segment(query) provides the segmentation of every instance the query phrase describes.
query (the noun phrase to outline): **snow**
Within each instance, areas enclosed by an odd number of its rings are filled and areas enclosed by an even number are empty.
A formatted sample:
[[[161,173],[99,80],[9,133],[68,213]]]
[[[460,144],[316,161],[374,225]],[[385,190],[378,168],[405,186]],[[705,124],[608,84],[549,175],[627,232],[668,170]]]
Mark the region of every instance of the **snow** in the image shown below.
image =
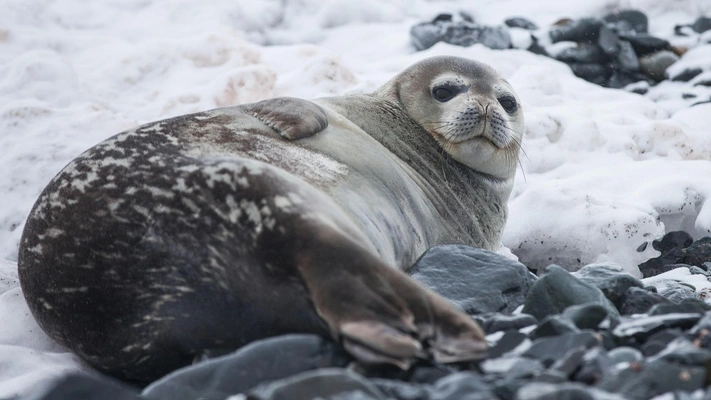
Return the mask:
[[[29,314],[16,280],[17,247],[26,216],[46,183],[76,155],[111,135],[139,124],[192,112],[280,96],[309,98],[371,91],[409,65],[423,58],[444,54],[468,57],[489,63],[510,81],[523,101],[526,129],[521,165],[510,202],[510,217],[502,242],[531,268],[554,262],[572,266],[613,260],[638,277],[637,264],[658,254],[649,246],[641,253],[635,249],[669,231],[683,229],[698,238],[711,233],[711,130],[709,123],[711,104],[690,105],[696,101],[680,99],[687,85],[668,81],[651,89],[647,97],[599,87],[576,78],[564,64],[520,50],[495,51],[476,45],[466,49],[441,43],[416,54],[409,44],[409,27],[441,12],[464,10],[481,23],[495,26],[508,17],[525,16],[543,28],[562,18],[598,17],[615,10],[638,7],[649,15],[651,33],[671,40],[673,44],[694,46],[674,68],[699,67],[706,71],[691,82],[710,80],[711,52],[708,36],[673,37],[673,27],[711,13],[709,0],[594,0],[583,2],[500,0],[467,1],[383,0],[215,0],[205,1],[110,0],[98,2],[31,0],[5,0],[0,17],[0,194],[0,381],[0,399],[14,396],[68,370],[88,368],[44,335]],[[528,43],[519,30],[512,35],[517,43]],[[678,273],[672,279],[692,281],[691,275]],[[694,93],[708,96],[707,87],[697,86]]]

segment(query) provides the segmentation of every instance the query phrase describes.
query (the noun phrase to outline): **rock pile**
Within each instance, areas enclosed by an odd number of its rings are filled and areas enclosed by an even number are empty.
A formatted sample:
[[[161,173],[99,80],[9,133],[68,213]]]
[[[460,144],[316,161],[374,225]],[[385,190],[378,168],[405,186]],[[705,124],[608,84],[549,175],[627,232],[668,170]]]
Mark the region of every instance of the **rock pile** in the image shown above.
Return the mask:
[[[486,332],[490,347],[487,358],[478,363],[444,366],[423,359],[407,371],[384,367],[366,367],[359,365],[337,344],[313,335],[288,335],[255,342],[231,354],[207,360],[174,372],[139,392],[138,389],[97,376],[77,376],[64,378],[48,389],[43,389],[31,399],[85,398],[172,400],[276,399],[409,400],[501,399],[508,400],[581,399],[649,399],[666,393],[668,399],[711,399],[711,389],[706,389],[711,375],[711,308],[696,289],[674,281],[674,276],[652,275],[680,271],[705,277],[711,275],[711,237],[694,241],[685,232],[672,232],[652,245],[663,254],[639,266],[648,278],[639,280],[613,265],[593,264],[572,273],[556,265],[549,265],[540,277],[533,275],[524,265],[488,251],[459,245],[438,246],[425,253],[409,272],[414,278],[447,298],[472,315]]]
[[[643,94],[648,90],[649,86],[665,80],[680,82],[690,82],[690,87],[701,86],[711,86],[711,63],[703,67],[692,61],[689,65],[675,65],[681,59],[683,63],[686,47],[672,46],[669,41],[649,34],[647,17],[643,12],[635,10],[625,10],[606,15],[602,18],[562,19],[549,29],[541,29],[534,23],[521,17],[507,19],[504,26],[487,26],[476,23],[470,15],[439,14],[434,20],[417,24],[411,28],[412,43],[417,50],[425,50],[439,41],[464,46],[478,43],[494,49],[519,48],[557,59],[569,65],[576,76],[605,87],[620,88],[639,82],[645,84],[630,86],[630,90]],[[698,36],[697,46],[711,46],[711,18],[702,17],[692,24],[677,26],[674,33],[678,36]],[[697,94],[687,91],[686,96],[697,98]],[[690,81],[705,72],[710,75]]]

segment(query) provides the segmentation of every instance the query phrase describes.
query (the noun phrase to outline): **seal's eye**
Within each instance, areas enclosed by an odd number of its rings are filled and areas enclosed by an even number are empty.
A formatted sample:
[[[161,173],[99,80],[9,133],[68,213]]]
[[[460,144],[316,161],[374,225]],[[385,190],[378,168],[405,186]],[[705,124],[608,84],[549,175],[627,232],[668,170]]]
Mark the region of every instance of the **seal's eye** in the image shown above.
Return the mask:
[[[454,96],[454,91],[449,88],[445,87],[438,87],[433,90],[433,97],[437,100],[441,102],[445,102],[451,100]]]
[[[498,100],[501,105],[507,113],[513,113],[518,109],[518,105],[516,101],[513,97],[509,96],[505,96],[498,99]]]

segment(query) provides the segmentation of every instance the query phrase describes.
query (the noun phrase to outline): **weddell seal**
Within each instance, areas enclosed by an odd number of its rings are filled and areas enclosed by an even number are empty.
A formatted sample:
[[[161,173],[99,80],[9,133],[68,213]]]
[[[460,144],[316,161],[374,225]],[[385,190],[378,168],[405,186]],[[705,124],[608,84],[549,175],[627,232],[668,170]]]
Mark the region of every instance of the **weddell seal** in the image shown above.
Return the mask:
[[[144,125],[109,138],[71,161],[44,189],[29,216],[21,240],[18,265],[21,286],[34,317],[49,336],[100,370],[127,380],[150,381],[191,362],[208,349],[234,349],[259,338],[288,333],[314,333],[338,339],[355,358],[364,363],[390,363],[406,369],[416,357],[431,357],[440,363],[479,359],[486,350],[483,332],[471,318],[403,273],[431,245],[459,242],[496,251],[500,243],[523,130],[523,113],[512,87],[488,65],[462,58],[436,57],[416,63],[372,93],[308,100],[280,98],[182,116]]]

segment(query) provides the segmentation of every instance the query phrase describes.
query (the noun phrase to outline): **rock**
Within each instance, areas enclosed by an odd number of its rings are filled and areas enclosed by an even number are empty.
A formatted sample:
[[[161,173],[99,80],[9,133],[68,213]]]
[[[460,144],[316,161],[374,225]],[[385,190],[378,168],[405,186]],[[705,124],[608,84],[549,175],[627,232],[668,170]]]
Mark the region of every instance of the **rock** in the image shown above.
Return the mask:
[[[663,39],[652,36],[648,34],[636,34],[632,35],[622,34],[620,38],[628,41],[632,46],[635,52],[639,57],[663,50],[669,50],[670,46],[669,42]]]
[[[524,265],[493,252],[462,245],[444,245],[434,247],[426,251],[408,272],[416,280],[451,301],[470,314],[477,314],[495,312],[511,312],[524,302],[526,296],[535,279]]]
[[[656,281],[655,284],[661,285],[659,289],[659,294],[674,303],[679,303],[684,300],[691,298],[695,299],[698,298],[695,288],[687,284],[671,280]]]
[[[643,12],[636,10],[624,10],[609,14],[603,17],[603,21],[613,26],[620,26],[620,22],[626,22],[625,26],[629,26],[631,30],[637,33],[648,33],[648,18]]]
[[[530,333],[530,338],[533,340],[544,337],[557,336],[567,333],[572,333],[579,332],[579,329],[572,322],[557,315],[549,315],[543,319],[539,325]]]
[[[590,264],[585,266],[573,274],[577,278],[586,283],[594,286],[601,290],[605,297],[613,303],[617,308],[621,307],[623,294],[631,287],[643,288],[643,283],[638,279],[625,272],[621,267],[615,265],[601,264]]]
[[[365,378],[349,370],[341,369],[325,368],[306,372],[273,382],[261,385],[249,392],[247,398],[254,400],[279,400],[323,398],[345,400],[386,400],[385,395],[372,383]]]
[[[654,334],[649,337],[644,344],[641,349],[642,352],[645,357],[650,357],[655,355],[665,349],[670,343],[679,338],[683,334],[677,329],[665,329]]]
[[[664,235],[661,239],[653,240],[652,244],[654,249],[663,253],[668,252],[674,250],[681,249],[685,248],[689,246],[693,243],[693,239],[691,235],[686,232],[682,231],[673,231]]]
[[[369,379],[387,398],[399,400],[429,400],[430,398],[431,386],[410,383],[397,380],[375,379]]]
[[[512,28],[520,28],[528,30],[537,30],[538,26],[534,23],[527,19],[522,17],[512,17],[514,18],[509,18],[505,20],[505,25]]]
[[[140,400],[137,389],[115,380],[104,376],[73,373],[54,380],[50,385],[39,385],[42,387],[21,398],[24,400],[60,400],[71,399],[94,400]]]
[[[480,325],[486,334],[489,334],[500,331],[517,330],[531,325],[535,325],[537,321],[533,316],[526,314],[507,315],[496,313],[489,314],[479,315],[472,316]]]
[[[650,309],[648,313],[650,316],[655,315],[660,315],[676,313],[696,313],[703,314],[710,310],[711,307],[703,301],[695,298],[687,298],[676,304],[672,303],[660,304],[655,305]]]
[[[520,378],[531,378],[540,374],[545,368],[539,360],[518,356],[508,356],[503,358],[491,358],[486,360],[480,364],[481,369],[487,374],[505,374],[507,378],[519,379]]]
[[[630,341],[634,343],[642,343],[656,333],[665,329],[672,328],[687,329],[695,325],[702,316],[697,313],[681,313],[677,314],[669,314],[654,316],[647,316],[636,318],[623,317],[620,323],[613,331],[613,335],[620,339]]]
[[[583,356],[581,365],[577,371],[574,371],[573,380],[590,385],[597,383],[601,378],[606,370],[615,364],[610,358],[605,350],[599,347],[595,347],[586,351]]]
[[[639,267],[644,277],[652,276],[670,269],[664,269],[665,266],[672,264],[684,264],[696,266],[704,268],[704,263],[711,261],[711,237],[705,237],[695,241],[687,247],[679,248],[675,248],[663,253],[659,256],[651,259],[639,265]]]
[[[620,49],[617,55],[616,60],[620,67],[624,71],[635,71],[639,70],[640,66],[638,58],[632,45],[629,41],[621,40],[620,43]]]
[[[561,372],[565,380],[566,380],[580,367],[588,350],[585,347],[582,346],[569,350],[563,357],[555,362],[549,369],[553,371]]]
[[[661,360],[654,360],[649,362],[632,363],[622,368],[612,368],[608,370],[596,387],[601,389],[620,394],[634,400],[646,400],[661,394],[678,390],[691,392],[704,387],[706,368],[680,366]]]
[[[594,333],[590,332],[582,332],[578,333],[569,333],[554,337],[544,338],[538,339],[534,341],[529,349],[522,354],[526,357],[536,358],[545,365],[551,365],[570,351],[581,347],[589,349],[600,345],[600,342]]]
[[[694,242],[689,246],[678,251],[682,258],[680,262],[701,267],[703,267],[706,262],[711,262],[711,237],[704,237]]]
[[[608,312],[606,308],[596,303],[592,303],[588,304],[576,305],[568,307],[564,311],[562,317],[572,322],[578,329],[588,329],[595,330],[602,321],[608,316]]]
[[[604,53],[596,44],[580,43],[575,47],[567,48],[561,51],[556,57],[556,59],[569,63],[602,63],[604,60]]]
[[[626,363],[630,363],[642,361],[644,358],[643,354],[638,350],[634,348],[625,346],[621,346],[609,351],[607,355],[609,359],[612,364]]]
[[[270,338],[254,342],[229,355],[213,359],[177,370],[147,387],[142,394],[145,399],[154,400],[170,399],[175,400],[201,398],[205,400],[221,399],[234,394],[241,393],[260,384],[281,379],[303,372],[319,368],[334,367],[344,367],[352,360],[339,346],[316,335],[303,335],[296,334]]]
[[[689,332],[693,336],[698,336],[702,334],[707,335],[705,334],[711,333],[711,312],[707,312]]]
[[[588,81],[599,85],[603,85],[609,81],[610,71],[604,66],[600,64],[590,63],[569,63],[569,65],[575,75]]]
[[[602,51],[609,57],[613,57],[617,55],[619,51],[620,47],[620,40],[617,34],[611,29],[604,25],[599,29],[599,36],[597,44]]]
[[[472,372],[460,372],[445,377],[436,382],[432,390],[430,397],[431,400],[457,400],[461,399],[484,400],[495,400],[497,399],[493,393],[491,388],[484,380],[481,376]]]
[[[549,315],[558,314],[570,306],[591,303],[600,304],[613,316],[619,316],[618,312],[614,305],[606,298],[601,290],[594,286],[581,280],[557,265],[551,265],[545,268],[545,274],[534,283],[527,296],[522,312],[533,316],[540,320]]]
[[[489,349],[488,354],[488,358],[494,359],[500,357],[505,354],[515,349],[520,346],[524,343],[528,341],[530,343],[529,337],[521,332],[515,331],[508,331],[498,340],[494,346]]]
[[[436,23],[440,21],[435,20],[435,23],[426,22],[420,23],[413,26],[410,31],[410,35],[411,41],[416,50],[419,51],[427,49],[431,47],[442,40],[446,31],[443,27]]]
[[[561,27],[550,30],[549,33],[552,42],[555,43],[562,41],[572,41],[580,43],[584,42],[589,43],[596,43],[598,40],[599,31],[602,25],[602,21],[594,18],[585,18],[571,22]]]
[[[511,47],[511,39],[506,29],[502,27],[497,27],[481,26],[473,23],[473,19],[467,17],[463,14],[461,20],[454,20],[451,14],[440,14],[433,21],[420,23],[413,26],[410,32],[411,40],[414,46],[418,51],[426,49],[441,41],[451,44],[462,46],[470,46],[474,44],[479,43],[494,49],[506,49]]]
[[[672,77],[668,78],[673,81],[687,82],[694,78],[703,72],[703,70],[699,68],[687,68],[680,73]]]
[[[622,315],[626,315],[639,314],[648,312],[651,307],[657,304],[669,304],[671,301],[656,293],[651,292],[647,290],[636,287],[632,287],[625,292],[621,300],[621,305],[619,309]]]
[[[648,78],[640,73],[636,72],[623,71],[613,65],[612,67],[613,71],[608,80],[607,84],[602,86],[613,88],[623,88],[629,85],[634,84],[638,82],[648,80]]]
[[[411,369],[409,381],[415,383],[432,384],[444,377],[456,372],[452,367],[440,364],[436,364],[432,365],[417,365]]]
[[[623,400],[619,397],[613,396],[611,394],[595,388],[590,388],[582,384],[569,382],[560,384],[556,384],[541,382],[534,382],[522,386],[516,393],[516,400],[547,400],[551,399],[560,400]]]
[[[695,32],[699,33],[703,33],[707,31],[711,30],[711,18],[707,17],[699,17],[691,26],[691,27]]]
[[[657,81],[660,81],[664,79],[667,68],[679,60],[679,56],[668,50],[663,50],[658,52],[652,53],[639,58],[640,71]]]
[[[531,35],[532,43],[527,49],[528,51],[533,53],[545,56],[550,57],[549,53],[547,51],[544,47],[539,44],[538,40],[535,36]]]
[[[686,338],[683,333],[679,332],[678,333],[677,337],[670,341],[667,346],[662,352],[658,354],[656,358],[679,365],[692,366],[707,367],[711,361],[711,350],[700,348]]]
[[[500,26],[494,27],[490,27],[486,26],[481,29],[478,38],[478,42],[487,47],[493,49],[508,49],[512,47],[511,37],[506,29]]]

